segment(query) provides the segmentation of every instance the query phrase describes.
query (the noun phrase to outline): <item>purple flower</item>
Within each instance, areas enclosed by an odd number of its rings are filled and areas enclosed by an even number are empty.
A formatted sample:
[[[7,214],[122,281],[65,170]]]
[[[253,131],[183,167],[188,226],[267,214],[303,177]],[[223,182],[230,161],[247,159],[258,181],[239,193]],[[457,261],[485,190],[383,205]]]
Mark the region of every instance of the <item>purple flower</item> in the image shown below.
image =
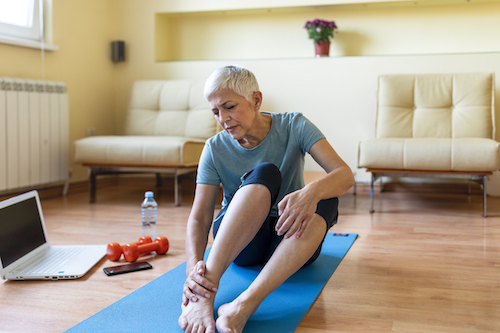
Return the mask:
[[[307,21],[304,27],[307,31],[310,39],[311,39],[316,43],[323,41],[330,41],[331,38],[333,38],[334,31],[337,27],[334,21],[329,21],[316,18],[311,21]]]

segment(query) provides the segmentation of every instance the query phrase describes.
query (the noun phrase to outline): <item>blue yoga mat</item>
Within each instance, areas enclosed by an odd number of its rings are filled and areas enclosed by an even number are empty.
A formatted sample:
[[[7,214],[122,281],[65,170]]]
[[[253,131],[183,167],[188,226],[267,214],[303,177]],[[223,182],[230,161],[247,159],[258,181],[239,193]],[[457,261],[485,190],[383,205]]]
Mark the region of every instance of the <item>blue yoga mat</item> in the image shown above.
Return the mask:
[[[183,332],[178,325],[178,319],[181,313],[182,288],[185,281],[186,263],[180,265],[75,326],[66,332],[72,333],[83,332]],[[243,333],[268,333],[293,332],[317,297],[357,237],[357,234],[338,234],[328,233],[325,239],[321,253],[317,260],[312,264],[300,270],[266,298],[256,312],[249,320]],[[215,300],[215,310],[221,305],[230,302],[249,286],[258,274],[261,267],[240,267],[232,264],[222,277],[219,290]],[[151,304],[158,305],[151,308]]]

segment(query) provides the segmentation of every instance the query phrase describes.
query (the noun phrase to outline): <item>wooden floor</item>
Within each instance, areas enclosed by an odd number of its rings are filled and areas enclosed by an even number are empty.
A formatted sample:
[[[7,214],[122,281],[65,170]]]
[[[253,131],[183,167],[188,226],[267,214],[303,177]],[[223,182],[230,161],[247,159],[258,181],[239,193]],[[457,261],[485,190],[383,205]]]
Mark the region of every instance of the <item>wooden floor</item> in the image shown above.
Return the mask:
[[[482,198],[478,193],[468,197],[465,189],[459,194],[433,192],[386,192],[376,195],[375,214],[368,214],[370,201],[367,193],[347,194],[341,198],[339,222],[332,231],[359,234],[358,238],[295,332],[500,332],[500,198],[488,197],[488,218],[481,218]],[[140,217],[139,206],[145,190],[154,189],[159,206],[158,234],[169,237],[171,248],[167,255],[148,258],[155,269],[107,278],[101,268],[116,264],[104,259],[82,279],[70,281],[38,282],[2,282],[0,286],[0,332],[61,332],[71,327],[185,261],[184,252],[185,228],[192,198],[185,190],[183,207],[174,207],[171,184],[166,182],[161,189],[155,189],[151,179],[122,180],[116,185],[98,188],[96,204],[88,204],[88,192],[71,190],[66,198],[46,194],[41,198],[51,244],[106,244],[113,241],[121,243],[135,241],[140,235]]]

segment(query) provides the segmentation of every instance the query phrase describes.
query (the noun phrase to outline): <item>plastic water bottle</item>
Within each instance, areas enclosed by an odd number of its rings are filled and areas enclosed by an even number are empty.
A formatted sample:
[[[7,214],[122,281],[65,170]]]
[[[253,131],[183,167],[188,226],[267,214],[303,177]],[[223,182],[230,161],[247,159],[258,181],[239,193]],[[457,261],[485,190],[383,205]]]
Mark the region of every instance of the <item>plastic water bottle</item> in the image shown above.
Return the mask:
[[[156,237],[157,208],[157,203],[154,199],[154,193],[151,191],[147,191],[145,194],[145,198],[141,206],[141,225],[142,227],[141,236],[150,236],[154,240]]]

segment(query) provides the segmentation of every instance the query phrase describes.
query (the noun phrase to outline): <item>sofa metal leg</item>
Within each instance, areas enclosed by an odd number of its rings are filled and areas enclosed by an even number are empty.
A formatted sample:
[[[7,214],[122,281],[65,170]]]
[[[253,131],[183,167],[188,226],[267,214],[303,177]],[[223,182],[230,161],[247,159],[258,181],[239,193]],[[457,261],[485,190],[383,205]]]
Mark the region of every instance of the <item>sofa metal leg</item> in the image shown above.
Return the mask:
[[[65,182],[62,193],[63,198],[64,197],[66,197],[69,189],[69,180],[68,178]]]
[[[175,172],[175,179],[174,183],[175,187],[175,206],[180,206],[182,201],[182,196],[181,183],[182,179],[181,176],[189,174],[196,172],[197,168],[198,167],[190,167],[188,168],[176,169]]]
[[[482,216],[485,217],[487,217],[487,180],[487,176],[483,175],[482,177],[483,181],[483,212]]]
[[[89,202],[91,203],[95,203],[96,199],[96,180],[97,172],[93,169],[95,168],[90,168],[89,182],[90,192],[90,197]]]
[[[373,172],[371,175],[371,182],[370,193],[370,197],[371,205],[370,214],[373,214],[374,212],[374,182],[375,176]]]
[[[182,199],[181,195],[180,182],[180,175],[176,172],[175,176],[174,187],[174,197],[175,205],[176,207],[181,205]]]
[[[156,187],[162,187],[162,178],[160,173],[156,173]]]

